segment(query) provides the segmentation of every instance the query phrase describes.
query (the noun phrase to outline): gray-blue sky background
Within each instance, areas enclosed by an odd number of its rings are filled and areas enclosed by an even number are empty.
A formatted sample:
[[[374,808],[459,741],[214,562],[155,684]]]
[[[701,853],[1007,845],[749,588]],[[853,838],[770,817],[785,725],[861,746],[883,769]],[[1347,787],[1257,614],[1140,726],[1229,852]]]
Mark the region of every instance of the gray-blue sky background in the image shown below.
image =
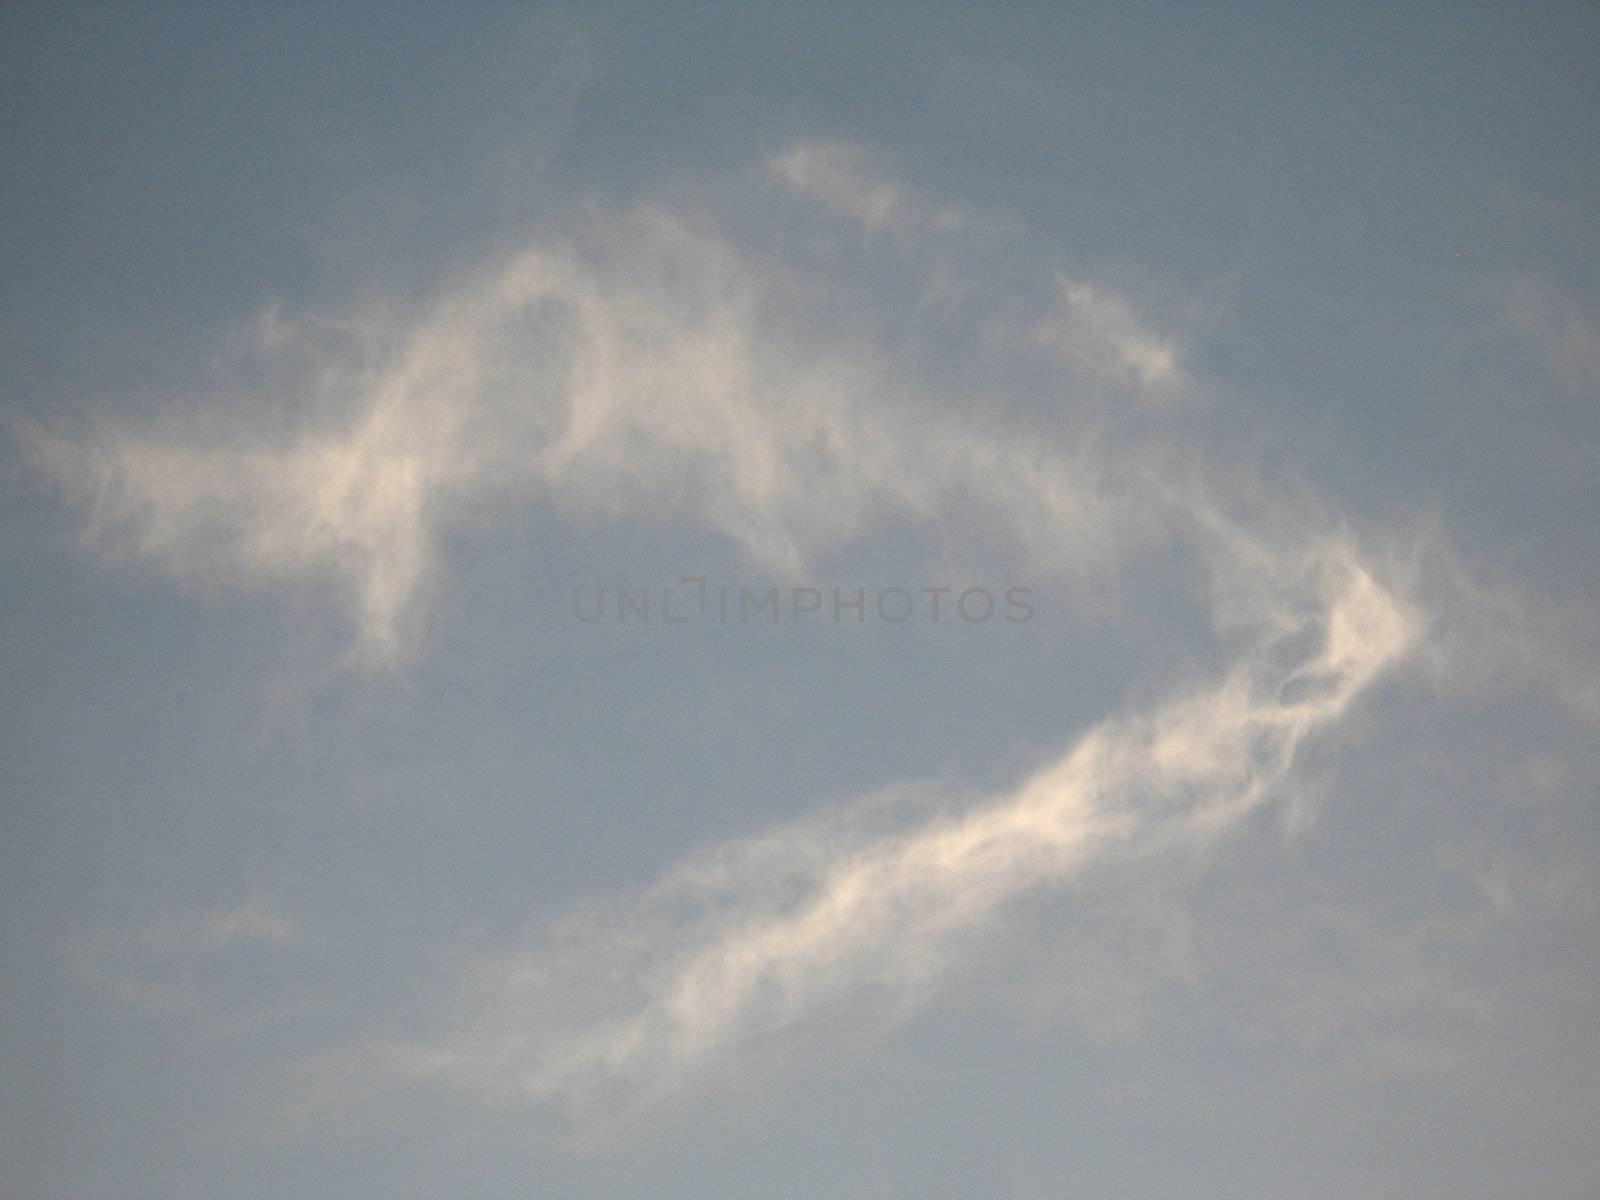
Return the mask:
[[[0,403],[4,404],[0,728],[0,1191],[9,1196],[1290,1196],[1589,1197],[1600,1184],[1596,1051],[1600,517],[1600,8],[1559,6],[1186,6],[906,10],[743,9],[9,6],[0,16]],[[734,586],[1029,585],[1040,611],[1029,624],[580,625],[571,590],[671,584],[692,571]]]

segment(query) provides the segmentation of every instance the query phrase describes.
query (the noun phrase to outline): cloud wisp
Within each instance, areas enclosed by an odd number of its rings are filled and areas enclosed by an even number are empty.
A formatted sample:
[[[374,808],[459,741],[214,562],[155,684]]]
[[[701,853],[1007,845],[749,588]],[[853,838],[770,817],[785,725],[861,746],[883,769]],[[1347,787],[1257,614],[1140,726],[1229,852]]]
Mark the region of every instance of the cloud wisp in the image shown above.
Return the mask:
[[[861,224],[869,232],[886,232],[907,236],[933,232],[955,232],[967,225],[969,218],[958,206],[932,206],[912,196],[906,188],[886,176],[868,149],[858,144],[833,141],[808,141],[797,143],[769,160],[769,171],[787,187],[840,216]]]
[[[444,297],[391,348],[335,348],[280,318],[262,324],[263,348],[312,361],[311,380],[292,379],[315,403],[289,439],[250,432],[246,394],[206,396],[208,410],[236,416],[234,434],[152,433],[103,425],[78,438],[26,423],[16,430],[30,466],[86,514],[85,540],[107,556],[150,561],[181,580],[294,590],[332,588],[355,631],[352,660],[358,667],[402,664],[420,644],[430,584],[439,577],[438,533],[486,495],[520,494],[607,514],[674,513],[731,538],[763,569],[794,574],[820,551],[850,540],[891,514],[929,523],[965,498],[1051,564],[1079,567],[1113,557],[1148,531],[1151,518],[1128,481],[1108,478],[1134,461],[1104,453],[1104,413],[1070,399],[1061,412],[1072,439],[1047,446],[982,426],[960,412],[969,402],[913,363],[895,359],[833,315],[829,280],[746,252],[673,213],[648,208],[594,221],[573,237],[543,238]],[[1060,297],[1017,330],[1020,351],[1075,366],[1078,378],[1127,392],[1178,378],[1175,347],[1140,328],[1128,306],[1101,290],[1062,279]],[[794,164],[838,155],[802,146],[780,161]],[[803,201],[816,190],[811,168],[798,173]],[[304,395],[280,398],[287,408],[306,407]]]
[[[984,329],[997,384],[1010,384],[1010,355],[1069,378],[1045,437],[985,419],[983,397],[952,393],[935,366],[905,359],[874,338],[871,314],[837,313],[828,275],[740,248],[691,219],[647,207],[530,245],[441,299],[386,358],[321,363],[316,388],[334,400],[286,444],[256,437],[209,442],[104,431],[81,441],[31,427],[22,436],[32,464],[85,509],[93,544],[154,562],[179,576],[226,577],[256,586],[336,586],[357,632],[353,659],[368,666],[401,664],[416,649],[440,531],[487,494],[635,518],[675,519],[728,537],[760,568],[781,575],[894,520],[938,537],[957,517],[998,535],[1006,551],[1063,575],[1092,576],[1157,545],[1179,545],[1209,573],[1208,612],[1233,661],[1210,683],[1140,713],[1110,717],[1012,790],[878,827],[859,809],[706,850],[631,900],[570,912],[537,941],[477,970],[445,1036],[363,1044],[346,1053],[401,1077],[449,1080],[482,1094],[567,1101],[668,1089],[728,1049],[792,1026],[839,999],[866,991],[913,1004],[935,988],[960,941],[1026,892],[1067,882],[1098,857],[1212,839],[1283,789],[1303,740],[1331,724],[1418,641],[1425,618],[1332,515],[1304,496],[1276,496],[1162,428],[1165,398],[1188,384],[1178,345],[1145,326],[1116,290],[1058,274],[1051,300]],[[896,251],[916,261],[918,235],[957,233],[964,223],[877,175],[865,151],[807,142],[768,164],[797,197],[870,230],[896,229]]]
[[[403,1076],[450,1082],[487,1096],[585,1103],[650,1095],[681,1083],[718,1054],[780,1032],[846,996],[895,1009],[933,994],[962,936],[994,920],[1007,903],[1038,888],[1063,885],[1097,857],[1209,841],[1279,792],[1304,738],[1339,718],[1358,695],[1409,650],[1418,632],[1417,616],[1363,567],[1348,545],[1329,542],[1308,559],[1302,586],[1310,608],[1298,627],[1268,633],[1214,684],[1144,713],[1114,717],[1089,730],[1071,749],[1006,792],[884,829],[872,829],[871,806],[703,851],[635,898],[605,911],[576,911],[550,928],[542,946],[480,966],[462,1000],[464,1021],[447,1036],[419,1042],[368,1045],[362,1055]]]

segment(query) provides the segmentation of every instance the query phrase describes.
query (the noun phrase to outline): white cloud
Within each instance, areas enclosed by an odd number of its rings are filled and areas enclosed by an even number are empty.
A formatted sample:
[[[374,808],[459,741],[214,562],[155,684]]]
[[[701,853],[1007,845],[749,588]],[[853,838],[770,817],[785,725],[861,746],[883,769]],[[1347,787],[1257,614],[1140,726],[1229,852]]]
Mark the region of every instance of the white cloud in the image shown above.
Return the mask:
[[[600,911],[577,911],[554,927],[543,945],[481,966],[464,996],[460,1028],[437,1040],[367,1045],[360,1054],[408,1077],[448,1081],[485,1095],[586,1102],[621,1094],[634,1099],[678,1084],[720,1053],[782,1030],[845,997],[894,1008],[925,999],[936,987],[961,937],[993,921],[1007,902],[1040,887],[1061,885],[1111,847],[1145,853],[1161,845],[1207,843],[1281,790],[1303,739],[1342,715],[1354,698],[1408,651],[1419,629],[1415,615],[1363,567],[1348,544],[1328,541],[1307,557],[1298,587],[1306,615],[1293,629],[1270,629],[1217,683],[1146,713],[1107,719],[1057,760],[1002,794],[885,829],[874,827],[874,810],[808,822],[703,852],[631,901]]]
[[[1058,274],[1059,308],[1038,322],[1033,333],[1038,340],[1058,352],[1068,363],[1083,363],[1111,377],[1126,376],[1126,382],[1148,389],[1176,384],[1182,379],[1177,345],[1152,333],[1137,319],[1124,297],[1094,285]]]
[[[858,222],[868,230],[909,234],[934,231],[957,231],[967,224],[967,217],[960,209],[948,206],[933,207],[922,202],[885,174],[871,151],[861,145],[845,142],[814,141],[797,143],[769,160],[769,170],[790,189],[843,217]]]
[[[238,947],[293,947],[305,945],[310,939],[302,921],[284,912],[272,897],[256,889],[233,907],[221,909],[175,910],[104,933],[97,941],[103,946],[121,951],[137,951],[160,959],[212,954]]]
[[[270,967],[282,954],[300,955],[324,939],[267,893],[256,888],[231,907],[212,909],[172,909],[74,940],[66,949],[84,981],[128,1004],[153,1013],[179,1013],[211,1033],[225,1036],[328,1007],[326,1000],[295,993]]]
[[[1134,402],[1187,386],[1179,346],[1143,325],[1126,299],[1094,283],[1059,276],[1055,303],[1017,316],[1003,347],[1065,368],[1058,434],[1018,433],[987,420],[980,397],[947,393],[938,372],[894,355],[829,305],[830,290],[666,212],[645,209],[526,247],[441,299],[388,356],[351,359],[314,347],[315,390],[331,400],[289,440],[161,438],[106,430],[78,442],[35,428],[23,434],[33,464],[84,507],[93,544],[155,562],[177,575],[297,588],[331,581],[343,590],[365,662],[400,662],[412,646],[443,525],[487,492],[627,515],[680,517],[728,536],[765,570],[796,573],[821,552],[897,519],[941,530],[959,515],[1054,571],[1088,573],[1175,540],[1208,571],[1212,622],[1235,659],[1213,682],[1143,713],[1110,718],[1014,790],[881,829],[856,812],[706,851],[638,898],[557,921],[544,944],[490,963],[476,976],[453,1035],[361,1049],[404,1075],[451,1079],[480,1092],[572,1100],[618,1085],[635,1094],[666,1086],[745,1039],[781,1029],[863,989],[911,1003],[935,988],[962,935],[985,926],[1014,897],[1066,881],[1105,849],[1201,845],[1283,790],[1303,739],[1341,718],[1357,695],[1410,650],[1427,625],[1401,583],[1310,497],[1269,493],[1238,463],[1210,461],[1161,429],[1160,405],[1128,436],[1108,393]],[[863,151],[807,144],[776,158],[772,169],[799,191],[876,230],[953,228],[938,209],[873,176]],[[276,315],[267,325],[279,346],[297,335]]]
[[[1575,388],[1593,387],[1600,378],[1600,314],[1561,294],[1554,288],[1525,279],[1519,281],[1508,290],[1503,309],[1505,320],[1513,327],[1529,336],[1558,375]]]
[[[960,492],[1052,564],[1101,560],[1149,521],[1131,495],[1108,497],[1100,445],[1044,445],[981,428],[912,364],[893,364],[843,329],[818,329],[816,296],[671,215],[645,210],[598,223],[579,238],[535,244],[446,297],[386,356],[368,338],[343,349],[308,335],[295,349],[313,362],[309,388],[317,402],[291,439],[195,432],[164,436],[104,427],[79,440],[34,425],[18,427],[30,463],[87,513],[86,539],[109,555],[148,559],[179,578],[275,587],[335,586],[358,631],[356,657],[368,665],[401,662],[415,645],[421,602],[437,573],[436,534],[456,509],[487,490],[553,496],[560,504],[627,513],[679,512],[731,537],[764,568],[787,573],[892,513],[927,519]],[[1159,345],[1134,333],[1131,315],[1104,305],[1057,322],[1082,324],[1079,339],[1121,384],[1131,348]],[[272,313],[265,327],[280,348],[295,337],[293,324]],[[231,412],[244,407],[243,397],[223,394],[206,402]],[[278,398],[291,411],[308,407],[298,395]]]

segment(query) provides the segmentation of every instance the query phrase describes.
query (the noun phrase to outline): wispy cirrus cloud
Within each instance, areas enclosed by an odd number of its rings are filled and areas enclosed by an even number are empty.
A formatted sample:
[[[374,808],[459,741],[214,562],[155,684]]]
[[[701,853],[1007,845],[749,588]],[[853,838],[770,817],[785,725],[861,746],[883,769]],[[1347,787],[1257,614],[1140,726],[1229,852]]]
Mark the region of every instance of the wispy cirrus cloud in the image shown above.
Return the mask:
[[[229,1035],[281,1020],[325,1011],[332,1006],[328,999],[295,986],[276,969],[285,960],[302,958],[326,941],[325,933],[298,914],[289,912],[272,893],[255,887],[235,904],[216,908],[170,908],[150,916],[74,938],[67,950],[81,978],[94,988],[147,1013],[179,1015],[210,1034]]]
[[[1013,789],[881,832],[845,813],[704,851],[635,898],[600,913],[578,911],[551,928],[545,945],[481,966],[462,999],[463,1023],[450,1034],[423,1042],[370,1044],[352,1053],[402,1076],[450,1082],[484,1096],[566,1101],[635,1100],[678,1085],[715,1057],[798,1023],[847,996],[878,1010],[922,1002],[937,989],[964,937],[994,921],[1007,903],[1038,888],[1060,886],[1108,851],[1149,853],[1159,846],[1210,842],[1283,788],[1302,740],[1341,716],[1358,695],[1409,650],[1419,629],[1414,614],[1363,567],[1347,544],[1329,543],[1308,558],[1300,585],[1309,608],[1297,629],[1271,631],[1214,684],[1144,712],[1107,719]]]
[[[869,231],[908,234],[957,231],[967,224],[970,217],[957,206],[928,204],[884,171],[873,152],[859,144],[841,141],[805,141],[790,146],[769,160],[769,170],[789,188],[840,216],[859,223]]]
[[[104,429],[79,440],[32,428],[23,437],[33,465],[85,509],[90,542],[175,573],[275,588],[335,587],[343,597],[363,664],[400,664],[416,649],[442,531],[484,496],[512,497],[637,520],[673,519],[724,535],[762,570],[794,573],[828,550],[897,521],[935,542],[950,528],[1063,576],[1094,577],[1161,546],[1198,565],[1223,666],[1208,685],[1176,687],[1170,699],[1105,720],[1016,787],[875,824],[872,805],[707,849],[635,897],[574,909],[531,942],[482,964],[438,1037],[361,1041],[325,1061],[457,1084],[477,1094],[580,1102],[616,1091],[635,1098],[671,1088],[729,1051],[866,992],[900,1006],[934,994],[968,934],[993,926],[1012,900],[1069,882],[1100,856],[1206,844],[1289,787],[1302,743],[1338,723],[1365,690],[1407,657],[1433,628],[1408,576],[1303,489],[1264,486],[1247,463],[1193,440],[1160,403],[1190,386],[1179,341],[1150,327],[1119,290],[1057,271],[1043,301],[1016,305],[1003,336],[973,339],[977,375],[1005,387],[1029,370],[1062,379],[1045,434],[989,419],[984,399],[875,333],[871,312],[837,311],[835,265],[795,262],[735,244],[699,218],[644,207],[531,243],[466,280],[379,350],[309,348],[279,321],[271,335],[310,356],[321,405],[287,439],[166,437]],[[769,164],[794,195],[870,230],[898,230],[898,251],[919,265],[915,233],[955,233],[961,224],[886,177],[862,149],[805,142]]]
[[[177,577],[256,587],[335,589],[355,628],[355,661],[369,665],[401,663],[416,648],[429,585],[438,576],[437,534],[464,505],[489,492],[551,497],[561,505],[614,513],[678,512],[733,539],[762,567],[787,573],[894,512],[925,520],[962,493],[1018,536],[1032,537],[1051,562],[1102,560],[1149,519],[1124,497],[1112,500],[1103,448],[1087,438],[1046,448],[959,417],[964,400],[912,363],[892,361],[829,313],[825,286],[777,269],[677,215],[650,208],[596,221],[573,237],[543,239],[474,276],[396,338],[328,340],[270,313],[261,340],[295,364],[276,403],[305,415],[289,438],[252,433],[242,418],[232,434],[98,428],[79,438],[30,424],[17,427],[30,465],[86,513],[85,540],[109,556],[148,560]],[[1073,284],[1064,309],[1040,316],[1051,332],[1048,350],[1116,388],[1173,372],[1174,347],[1141,332],[1123,303]],[[224,391],[207,402],[231,412],[248,406]],[[1095,416],[1088,408],[1068,422],[1080,434]]]
[[[1124,376],[1127,382],[1144,389],[1162,388],[1182,382],[1179,346],[1147,328],[1136,316],[1125,299],[1114,292],[1058,273],[1056,279],[1060,300],[1058,308],[1038,322],[1033,331],[1040,343],[1058,351],[1069,362],[1089,362],[1100,373],[1113,378]]]
[[[1600,314],[1564,296],[1556,288],[1523,278],[1509,288],[1503,307],[1505,321],[1532,340],[1557,374],[1573,387],[1592,387],[1600,377]]]
[[[155,957],[175,957],[215,953],[242,946],[291,947],[303,945],[311,938],[302,920],[284,912],[271,896],[256,889],[234,906],[219,909],[173,910],[146,921],[137,922],[108,932],[99,940],[108,947],[140,951]]]

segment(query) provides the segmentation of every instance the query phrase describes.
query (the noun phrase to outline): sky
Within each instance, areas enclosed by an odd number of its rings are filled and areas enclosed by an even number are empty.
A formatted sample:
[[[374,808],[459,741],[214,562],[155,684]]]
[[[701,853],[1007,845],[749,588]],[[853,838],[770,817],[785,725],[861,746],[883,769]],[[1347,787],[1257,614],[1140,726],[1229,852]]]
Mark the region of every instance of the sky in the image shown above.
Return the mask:
[[[1219,1197],[1592,1198],[1600,1184],[1600,372],[1600,8],[1592,4],[887,6],[16,5],[0,10],[0,1099],[0,1195],[22,1199],[261,1197]]]

